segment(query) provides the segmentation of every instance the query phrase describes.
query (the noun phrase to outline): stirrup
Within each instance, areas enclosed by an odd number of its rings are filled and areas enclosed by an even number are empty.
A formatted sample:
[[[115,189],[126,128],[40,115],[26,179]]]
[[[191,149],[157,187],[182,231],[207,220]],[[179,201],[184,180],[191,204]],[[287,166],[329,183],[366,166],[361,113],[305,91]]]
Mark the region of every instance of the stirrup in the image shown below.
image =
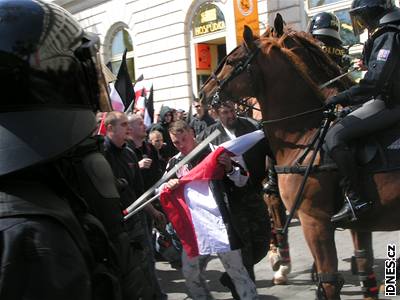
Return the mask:
[[[352,217],[350,221],[353,222],[358,220],[358,219],[355,213],[353,206],[353,204],[346,193],[345,192],[345,197],[344,197],[348,204],[350,208],[352,215]]]

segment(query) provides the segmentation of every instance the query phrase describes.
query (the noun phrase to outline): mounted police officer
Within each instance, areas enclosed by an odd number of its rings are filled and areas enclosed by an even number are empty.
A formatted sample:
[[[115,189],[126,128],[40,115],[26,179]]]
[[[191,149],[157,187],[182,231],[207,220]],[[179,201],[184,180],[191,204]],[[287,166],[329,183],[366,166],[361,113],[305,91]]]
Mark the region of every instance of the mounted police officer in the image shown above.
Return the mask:
[[[400,57],[400,10],[389,0],[353,0],[350,11],[354,33],[358,35],[368,28],[369,38],[365,44],[363,54],[363,63],[367,67],[367,71],[360,83],[328,99],[326,103],[327,107],[331,107],[340,104],[344,106],[362,104],[362,106],[335,124],[329,131],[326,138],[326,142],[329,154],[336,163],[342,178],[342,185],[344,189],[345,203],[343,207],[331,220],[335,222],[354,220],[371,208],[372,204],[362,192],[361,182],[357,164],[348,144],[355,139],[362,137],[400,122],[400,67],[399,63]]]
[[[79,24],[68,12],[56,5],[39,0],[1,0],[0,5],[0,84],[3,95],[0,104],[0,299],[93,300],[149,299],[144,291],[147,283],[137,268],[125,229],[117,191],[111,169],[99,150],[100,140],[91,137],[96,125],[94,111],[110,109],[109,101],[100,101],[99,66],[96,57],[99,45],[98,36],[83,31]]]
[[[348,50],[342,46],[343,42],[341,38],[339,33],[340,25],[339,19],[333,13],[327,12],[322,12],[315,15],[311,20],[308,25],[307,31],[312,34],[314,38],[318,40],[322,49],[327,53],[332,60],[342,68],[342,70],[346,72],[350,64],[350,60],[348,54]]]

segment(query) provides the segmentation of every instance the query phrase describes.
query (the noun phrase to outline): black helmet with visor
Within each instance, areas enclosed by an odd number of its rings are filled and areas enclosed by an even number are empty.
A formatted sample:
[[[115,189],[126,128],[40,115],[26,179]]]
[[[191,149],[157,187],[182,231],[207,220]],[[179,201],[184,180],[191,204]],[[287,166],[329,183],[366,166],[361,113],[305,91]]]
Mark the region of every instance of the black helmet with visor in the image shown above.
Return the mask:
[[[351,18],[353,29],[355,35],[360,35],[366,28],[370,31],[375,30],[379,26],[379,22],[382,17],[386,14],[394,9],[395,7],[392,0],[353,0],[349,13]]]
[[[99,99],[98,65],[96,59],[100,41],[96,35],[85,33],[77,21],[66,11],[57,5],[39,0],[1,0],[0,5],[0,80],[2,95],[0,102],[0,176],[43,162],[53,159],[75,146],[91,135],[96,125],[94,112],[102,109]]]
[[[342,43],[339,32],[340,24],[337,16],[332,13],[328,12],[321,12],[312,17],[308,25],[307,31],[314,36],[318,35],[331,37],[337,40]]]

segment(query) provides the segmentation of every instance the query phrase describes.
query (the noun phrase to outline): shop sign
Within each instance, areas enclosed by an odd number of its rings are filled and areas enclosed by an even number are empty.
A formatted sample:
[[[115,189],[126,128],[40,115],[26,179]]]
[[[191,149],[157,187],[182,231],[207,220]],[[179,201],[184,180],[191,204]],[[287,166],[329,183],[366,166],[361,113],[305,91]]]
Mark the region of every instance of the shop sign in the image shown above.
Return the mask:
[[[243,31],[244,25],[248,25],[257,36],[259,33],[259,23],[258,8],[258,4],[257,0],[233,0],[234,4],[236,31],[237,42],[238,44],[242,42]]]
[[[194,18],[193,25],[193,36],[200,36],[205,34],[212,33],[220,31],[225,30],[226,27],[224,17],[222,13],[218,7],[210,3],[206,3],[205,5],[200,6]]]

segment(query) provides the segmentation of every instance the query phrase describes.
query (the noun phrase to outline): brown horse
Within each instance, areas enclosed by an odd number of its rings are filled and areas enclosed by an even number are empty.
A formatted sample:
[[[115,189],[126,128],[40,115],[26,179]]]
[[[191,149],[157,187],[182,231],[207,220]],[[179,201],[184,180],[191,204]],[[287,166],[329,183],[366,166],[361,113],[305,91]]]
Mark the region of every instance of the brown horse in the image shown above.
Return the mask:
[[[324,97],[315,80],[310,76],[315,70],[316,65],[306,65],[294,51],[282,45],[286,34],[280,38],[263,37],[256,42],[250,29],[246,27],[243,38],[245,42],[227,56],[215,74],[206,82],[201,91],[201,102],[210,101],[216,93],[221,101],[240,99],[246,97],[255,97],[259,100],[264,120],[277,121],[264,124],[269,142],[279,166],[292,166],[302,154],[321,124],[323,117],[322,109]],[[298,213],[306,240],[316,263],[319,279],[318,299],[340,299],[340,290],[343,282],[337,268],[338,264],[334,236],[335,228],[329,219],[343,202],[339,187],[339,176],[336,171],[312,173],[305,186],[303,201]],[[367,193],[375,205],[374,209],[363,218],[347,226],[358,231],[395,230],[400,229],[400,221],[398,217],[400,198],[398,187],[400,182],[400,170],[391,172],[371,174],[366,172],[363,179]],[[279,174],[279,188],[286,207],[290,210],[294,204],[294,196],[303,178],[302,174]],[[299,39],[313,49],[314,54],[321,62],[329,60],[319,47],[301,34],[297,34]],[[339,75],[339,71],[328,64],[320,63],[325,69],[324,74],[331,72],[335,76],[325,75],[327,80]],[[360,238],[356,240],[357,248],[372,252],[372,246]],[[316,165],[322,159],[317,156]],[[310,161],[308,155],[303,163]]]
[[[320,49],[315,47],[315,45],[310,46],[309,41],[312,37],[310,34],[296,32],[287,27],[281,15],[278,13],[274,21],[274,26],[267,29],[262,38],[280,38],[279,43],[285,48],[289,49],[301,59],[305,65],[309,66],[308,70],[313,72],[308,72],[311,78],[316,84],[320,85],[337,76],[340,72],[339,67],[327,57],[320,56]],[[373,298],[377,296],[378,290],[374,272],[372,268],[374,260],[373,256],[372,239],[372,232],[350,230],[356,255],[351,258],[351,268],[353,274],[359,274],[361,286],[366,287],[364,294],[367,298]],[[282,211],[280,197],[272,194],[264,197],[267,205],[272,215],[272,223],[278,228],[282,228],[286,220],[286,216]],[[331,95],[350,87],[355,84],[349,77],[343,77],[332,85],[324,88],[320,91],[326,96]],[[279,230],[275,230],[276,239],[285,241],[288,250],[287,237],[285,234],[280,234]],[[287,279],[278,272],[275,273],[273,281],[278,277],[278,281],[284,279],[282,282],[286,283]],[[312,269],[312,279],[315,280],[315,263]]]

